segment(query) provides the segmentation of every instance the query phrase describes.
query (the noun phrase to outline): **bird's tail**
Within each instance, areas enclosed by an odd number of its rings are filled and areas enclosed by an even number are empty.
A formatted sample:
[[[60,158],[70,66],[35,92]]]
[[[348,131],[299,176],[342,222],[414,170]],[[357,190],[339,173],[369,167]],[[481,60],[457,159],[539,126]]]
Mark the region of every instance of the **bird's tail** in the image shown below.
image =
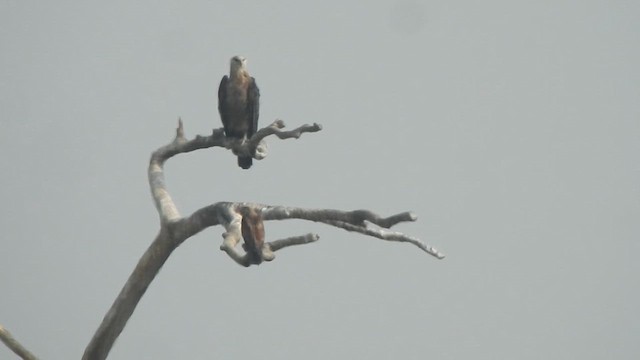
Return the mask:
[[[240,157],[239,155],[238,160],[238,165],[243,169],[249,169],[252,165],[252,157]]]
[[[255,244],[250,244],[253,246],[249,246],[249,245],[245,243],[246,244],[242,244],[242,246],[245,251],[249,256],[250,262],[257,265],[261,264],[263,260],[261,255],[258,252],[262,250],[255,247]]]

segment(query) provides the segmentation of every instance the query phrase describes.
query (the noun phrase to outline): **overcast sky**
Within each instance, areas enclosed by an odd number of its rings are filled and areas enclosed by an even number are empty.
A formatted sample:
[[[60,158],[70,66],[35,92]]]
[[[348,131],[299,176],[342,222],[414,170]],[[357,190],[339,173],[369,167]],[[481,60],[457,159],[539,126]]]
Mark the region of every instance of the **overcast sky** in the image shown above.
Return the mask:
[[[274,262],[242,269],[220,251],[222,227],[211,228],[185,242],[171,257],[150,287],[111,352],[110,359],[632,359],[640,358],[640,161],[640,1],[370,1],[325,1],[314,4],[297,1],[49,1],[0,0],[0,245],[0,323],[42,359],[79,359],[101,320],[160,226],[145,177],[150,152],[172,140],[178,116],[183,118],[188,138],[222,126],[217,111],[216,89],[232,55],[245,55],[262,93],[261,126],[281,117],[291,129],[305,123],[321,122],[325,130],[293,140],[268,139],[269,156],[246,172],[237,167],[235,155],[217,148],[175,157],[166,166],[167,184],[183,215],[220,200],[248,201],[316,208],[369,209],[385,216],[411,209],[420,219],[397,228],[442,250],[448,257],[440,262],[408,244],[391,243],[313,223],[291,221],[265,224],[268,240],[316,231],[319,243],[279,251]],[[0,358],[13,359],[11,351],[0,345]]]

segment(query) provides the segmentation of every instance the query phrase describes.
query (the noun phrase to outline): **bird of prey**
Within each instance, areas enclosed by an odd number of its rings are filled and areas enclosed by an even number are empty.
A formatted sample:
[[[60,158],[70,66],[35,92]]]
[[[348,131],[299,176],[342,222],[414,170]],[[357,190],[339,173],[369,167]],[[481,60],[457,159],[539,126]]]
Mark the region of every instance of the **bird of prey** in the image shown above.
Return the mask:
[[[262,248],[264,244],[265,234],[263,220],[260,212],[251,207],[243,207],[239,210],[242,216],[241,227],[241,232],[244,240],[243,249],[248,253],[251,264],[260,264],[262,261]]]
[[[234,56],[230,61],[230,74],[223,77],[219,85],[218,98],[218,108],[224,128],[225,136],[240,139],[244,141],[254,135],[257,130],[259,113],[259,91],[255,79],[249,75],[246,66],[247,60],[241,56]],[[252,164],[252,157],[248,156],[238,156],[238,165],[244,169],[249,169]]]

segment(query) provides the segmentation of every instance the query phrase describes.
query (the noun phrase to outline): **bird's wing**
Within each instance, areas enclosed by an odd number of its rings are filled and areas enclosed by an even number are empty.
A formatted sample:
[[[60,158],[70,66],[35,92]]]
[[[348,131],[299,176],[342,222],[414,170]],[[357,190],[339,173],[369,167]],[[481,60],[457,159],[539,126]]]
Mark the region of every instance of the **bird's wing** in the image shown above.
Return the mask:
[[[251,80],[248,86],[247,93],[247,109],[249,117],[249,124],[247,136],[249,138],[255,134],[258,128],[259,108],[259,102],[260,94],[259,89],[256,83],[255,78],[251,77]]]
[[[258,250],[258,242],[256,238],[256,233],[255,224],[253,223],[253,219],[243,216],[241,224],[241,232],[243,237],[244,243],[243,247],[247,253],[256,253]]]
[[[250,219],[249,220],[247,215],[242,217],[241,226],[241,231],[245,244],[249,247],[255,247],[255,243],[251,226]]]
[[[261,214],[251,211],[249,213],[243,214],[241,224],[241,230],[244,241],[247,248],[245,250],[249,251],[253,250],[259,252],[264,243],[265,234],[264,225]]]
[[[255,241],[257,249],[259,250],[262,248],[265,241],[265,233],[264,224],[260,215],[257,219],[257,223],[255,225]]]
[[[219,87],[218,94],[218,108],[225,132],[228,136],[229,131],[228,126],[229,128],[230,122],[226,101],[227,86],[229,78],[226,74],[221,80]]]

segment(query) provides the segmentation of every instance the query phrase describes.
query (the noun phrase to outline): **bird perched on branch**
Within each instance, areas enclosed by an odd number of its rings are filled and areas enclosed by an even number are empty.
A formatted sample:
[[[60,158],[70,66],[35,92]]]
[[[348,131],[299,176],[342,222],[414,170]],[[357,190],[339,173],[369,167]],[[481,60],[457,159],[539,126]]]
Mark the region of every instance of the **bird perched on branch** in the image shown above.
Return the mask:
[[[262,248],[264,244],[265,236],[264,226],[261,214],[259,211],[251,207],[242,207],[239,212],[242,216],[241,227],[241,232],[244,240],[243,249],[246,251],[250,258],[251,263],[255,264],[259,264],[263,261],[262,254]]]
[[[219,85],[218,98],[218,108],[224,128],[225,136],[245,140],[251,137],[257,131],[259,112],[259,100],[260,94],[255,79],[249,75],[246,66],[247,60],[241,56],[234,56],[230,61],[230,74],[223,77]],[[238,165],[244,169],[249,169],[252,164],[252,156],[238,156]]]

